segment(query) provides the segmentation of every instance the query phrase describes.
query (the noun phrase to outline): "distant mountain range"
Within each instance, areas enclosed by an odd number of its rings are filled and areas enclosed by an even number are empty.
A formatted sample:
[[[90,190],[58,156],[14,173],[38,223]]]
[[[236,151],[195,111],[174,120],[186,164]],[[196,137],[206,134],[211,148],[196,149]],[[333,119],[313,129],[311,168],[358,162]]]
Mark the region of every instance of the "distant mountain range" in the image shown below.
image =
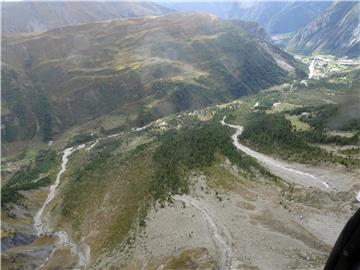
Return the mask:
[[[69,25],[83,23],[89,23],[99,21],[119,18],[151,16],[164,14],[170,11],[168,8],[149,2],[119,2],[111,1],[105,2],[96,1],[98,2],[48,1],[21,1],[19,2],[2,2],[2,32],[34,32],[43,31]]]
[[[306,54],[317,53],[330,54],[339,56],[360,57],[360,2],[343,1],[334,3],[320,16],[315,19],[305,27],[296,33],[296,34],[289,42],[287,46],[288,50],[293,52]]]
[[[238,19],[257,22],[265,29],[267,33],[272,34],[286,33],[295,31],[305,26],[313,19],[323,12],[332,2],[310,1],[279,1],[275,2],[261,1],[248,1],[244,2],[238,1],[230,1],[228,2],[186,2],[168,3],[166,6],[172,9],[180,11],[194,11],[194,10],[212,13],[224,19]]]
[[[124,125],[143,125],[156,118],[176,112],[203,107],[208,104],[225,101],[255,92],[275,84],[283,82],[288,78],[303,74],[293,57],[269,43],[266,34],[256,23],[236,21],[224,21],[212,15],[196,13],[174,13],[165,16],[115,20],[103,22],[64,27],[41,33],[23,34],[13,33],[3,34],[2,105],[3,141],[10,142],[21,140],[25,141],[37,136],[47,140],[71,127],[110,113],[122,115]]]
[[[123,126],[141,126],[152,120],[172,113],[199,108],[213,103],[222,102],[253,93],[275,84],[281,83],[291,78],[304,76],[303,67],[289,54],[272,44],[268,35],[258,23],[235,20],[223,20],[211,14],[195,12],[190,13],[170,12],[172,7],[162,7],[153,3],[107,2],[15,2],[3,3],[2,62],[2,133],[4,142],[9,143],[20,141],[26,142],[36,137],[46,141],[70,128],[110,114],[116,114]],[[182,3],[182,9],[199,8],[229,18],[240,17],[258,21],[272,33],[297,29],[285,49],[299,54],[326,53],[342,56],[359,57],[359,2],[339,2],[332,4],[320,2],[280,2],[230,3]],[[291,20],[298,13],[303,20]],[[117,16],[138,18],[112,19]],[[313,18],[304,28],[298,27]],[[315,15],[328,6],[316,19]],[[151,16],[168,13],[163,16]],[[53,28],[44,32],[35,32]]]
[[[233,1],[217,2],[162,2],[157,4],[150,2],[85,2],[69,2],[63,1],[53,2],[31,1],[27,2],[2,2],[2,28],[3,32],[25,32],[42,31],[68,25],[80,23],[87,23],[111,19],[131,17],[140,17],[164,14],[173,11],[198,11],[211,13],[224,19],[238,19],[257,22],[270,34],[286,33],[295,31],[306,25],[313,19],[323,12],[331,3],[314,1],[304,2],[292,1],[266,2],[262,1],[244,2]]]
[[[251,1],[197,2],[161,2],[157,3],[147,2],[85,2],[44,2],[40,1],[28,2],[2,2],[2,32],[39,32],[74,24],[91,23],[106,20],[131,17],[158,16],[171,12],[188,11],[197,11],[210,13],[228,20],[241,20],[257,22],[270,36],[274,36],[275,44],[280,45],[290,52],[303,54],[322,53],[340,56],[358,57],[360,53],[359,44],[360,29],[359,16],[359,2],[342,1],[338,2],[324,1],[280,1],[276,2],[262,1]]]
[[[323,1],[280,1],[276,2],[262,1],[252,1],[242,2],[234,1],[232,2],[180,2],[167,4],[167,7],[175,10],[184,11],[196,10],[209,12],[226,19],[239,19],[249,21],[254,21],[260,24],[269,35],[276,36],[276,44],[282,45],[287,50],[294,53],[307,54],[319,53],[324,54],[332,54],[341,57],[341,56],[360,57],[360,25],[359,21],[360,15],[359,2],[353,1],[341,1],[337,2]]]

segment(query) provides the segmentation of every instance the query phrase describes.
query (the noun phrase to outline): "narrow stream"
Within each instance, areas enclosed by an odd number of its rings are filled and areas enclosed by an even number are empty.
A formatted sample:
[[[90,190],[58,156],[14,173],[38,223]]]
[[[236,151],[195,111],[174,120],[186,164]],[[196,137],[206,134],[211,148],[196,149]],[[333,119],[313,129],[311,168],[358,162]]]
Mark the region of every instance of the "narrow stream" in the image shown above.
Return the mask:
[[[34,217],[34,226],[37,232],[38,237],[39,236],[50,232],[43,220],[44,212],[48,205],[52,202],[55,197],[57,193],[57,189],[61,181],[61,177],[66,170],[66,168],[70,155],[77,150],[85,147],[85,143],[76,147],[72,147],[68,148],[63,151],[61,169],[58,173],[54,184],[50,186],[50,190],[46,200]],[[65,246],[70,248],[71,253],[79,258],[79,267],[85,267],[89,259],[90,253],[86,245],[83,249],[72,241],[65,231],[59,231],[54,233],[58,239],[61,246]],[[49,257],[45,262],[40,268],[45,264],[52,255],[56,249],[56,247]]]
[[[225,123],[226,115],[220,123],[235,129],[236,131],[232,136],[233,143],[236,148],[253,157],[263,164],[274,174],[284,179],[285,180],[306,186],[312,185],[317,187],[323,190],[328,190],[331,186],[325,181],[320,179],[311,173],[305,172],[292,168],[291,165],[285,162],[277,160],[271,157],[266,156],[266,155],[255,151],[239,143],[238,136],[242,134],[243,130],[243,127],[229,124]]]

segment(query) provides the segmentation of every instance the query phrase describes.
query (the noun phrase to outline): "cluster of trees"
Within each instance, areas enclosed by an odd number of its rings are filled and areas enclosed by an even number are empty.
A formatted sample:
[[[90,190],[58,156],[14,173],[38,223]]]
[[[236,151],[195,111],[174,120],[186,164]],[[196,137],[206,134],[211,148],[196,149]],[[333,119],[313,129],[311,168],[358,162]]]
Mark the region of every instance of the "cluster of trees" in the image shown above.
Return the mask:
[[[275,147],[284,149],[290,151],[316,151],[313,147],[307,144],[301,136],[293,130],[291,122],[285,118],[282,114],[278,113],[272,114],[268,114],[264,112],[254,112],[249,115],[243,134],[241,134],[240,139],[244,140],[248,140],[256,144],[261,146],[266,150],[270,150]]]
[[[299,115],[305,113],[307,113],[300,116],[300,120],[307,123],[314,129],[320,131],[325,131],[326,129],[331,128],[331,122],[336,118],[339,113],[340,115],[340,110],[342,105],[336,104],[326,104],[318,106],[307,106],[296,108],[292,110],[285,112],[291,115]],[[360,118],[353,118],[350,117],[342,119],[341,123],[339,123],[337,129],[345,131],[360,131]]]
[[[299,132],[299,135],[304,138],[307,142],[312,143],[333,143],[339,145],[353,145],[359,143],[359,135],[355,133],[352,137],[347,137],[336,135],[329,135],[326,131],[328,130],[331,120],[335,117],[339,110],[339,105],[333,104],[326,104],[318,106],[310,106],[300,107],[287,112],[291,115],[297,115],[302,114],[299,118],[302,121],[308,123],[312,127],[310,130]],[[360,119],[345,119],[341,124],[340,129],[360,132]],[[303,114],[306,112],[308,114]]]
[[[265,173],[265,170],[252,158],[238,151],[233,145],[230,137],[231,131],[227,128],[223,127],[220,123],[213,121],[203,125],[193,128],[188,128],[178,131],[168,131],[161,139],[161,144],[156,150],[153,157],[155,166],[155,172],[152,180],[151,191],[155,199],[166,199],[169,194],[176,193],[183,193],[188,191],[188,184],[186,175],[189,171],[211,165],[215,158],[215,153],[218,152],[229,158],[232,162],[239,165],[242,169],[252,175],[254,167]]]
[[[337,145],[355,145],[359,143],[359,135],[355,134],[349,137],[346,137],[338,135],[327,135],[327,134],[323,132],[318,130],[311,129],[309,130],[300,132],[300,134],[307,142],[312,143],[336,144]]]
[[[279,154],[283,156],[304,162],[315,161],[321,161],[338,162],[347,166],[351,166],[355,164],[354,160],[332,155],[319,147],[309,144],[312,143],[320,143],[356,144],[359,140],[358,135],[353,136],[348,138],[339,136],[333,136],[327,135],[322,131],[315,129],[311,129],[307,131],[298,131],[293,128],[290,121],[286,119],[283,113],[268,114],[264,112],[254,112],[249,115],[243,134],[242,132],[240,139],[247,143],[249,143],[265,152],[270,152]]]
[[[5,203],[12,202],[16,202],[23,197],[21,195],[19,192],[21,190],[26,190],[35,189],[39,187],[49,185],[52,181],[48,173],[53,167],[55,167],[59,160],[58,160],[56,152],[53,150],[48,150],[44,151],[40,151],[35,158],[34,162],[13,175],[4,185],[1,190],[1,201],[2,207]],[[41,174],[44,174],[47,173],[44,177],[40,178]]]
[[[307,107],[308,111],[310,111],[309,115],[304,115],[300,117],[300,120],[305,122],[307,123],[316,130],[323,130],[327,128],[330,120],[332,118],[337,114],[338,108],[336,105],[332,104],[325,104],[327,105],[323,105],[316,107]]]

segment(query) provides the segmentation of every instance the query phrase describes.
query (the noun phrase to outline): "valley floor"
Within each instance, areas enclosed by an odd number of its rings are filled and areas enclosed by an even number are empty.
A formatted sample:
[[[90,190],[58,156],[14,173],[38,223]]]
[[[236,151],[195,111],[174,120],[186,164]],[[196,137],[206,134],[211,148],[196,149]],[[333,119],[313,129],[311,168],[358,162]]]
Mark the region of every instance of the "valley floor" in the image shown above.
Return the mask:
[[[78,216],[78,220],[67,223],[70,219],[63,218],[60,210],[64,199],[66,187],[77,172],[94,154],[94,142],[89,143],[71,156],[54,199],[44,211],[43,220],[49,227],[57,229],[45,231],[39,237],[33,236],[37,234],[32,221],[48,196],[49,188],[45,187],[21,192],[25,199],[23,204],[9,204],[7,211],[2,208],[2,232],[9,235],[2,256],[2,268],[8,269],[59,269],[194,269],[322,269],[332,247],[342,228],[359,204],[355,200],[356,193],[360,187],[358,180],[359,168],[348,169],[338,164],[321,164],[317,166],[286,161],[254,150],[240,143],[238,137],[242,131],[242,126],[230,125],[224,117],[221,124],[231,126],[233,143],[237,149],[256,159],[263,167],[268,169],[280,181],[272,181],[260,174],[245,178],[240,168],[223,156],[217,157],[211,166],[192,170],[189,177],[190,189],[186,195],[173,195],[168,203],[152,205],[148,211],[142,228],[132,227],[125,233],[135,235],[131,244],[122,249],[101,250],[101,235],[108,237],[109,232],[100,230],[111,221],[122,222],[122,215],[112,220],[114,213],[124,210],[129,211],[131,198],[118,192],[137,192],[131,189],[140,189],[145,182],[135,182],[142,177],[147,180],[150,163],[146,162],[137,168],[135,157],[126,163],[116,160],[104,169],[114,170],[114,179],[108,179],[107,171],[95,171],[91,178],[100,181],[85,186],[87,194],[75,194],[80,196],[85,195],[88,203],[84,216]],[[203,120],[210,120],[218,110],[231,107],[240,110],[252,103],[255,99],[245,105],[238,101],[193,113],[184,113],[175,117],[158,120],[144,127],[108,136],[107,140],[120,140],[115,151],[124,152],[152,141],[155,132],[162,132],[171,124],[177,127],[183,125],[182,118],[195,116]],[[60,244],[55,232],[64,228],[79,246],[90,248],[82,251],[89,257],[85,265],[79,265],[78,254],[72,254],[68,246]],[[77,232],[86,225],[89,233]],[[145,159],[147,155],[140,151],[139,158]],[[139,176],[133,172],[134,168],[142,171]],[[102,178],[111,183],[102,189],[108,183],[100,182]],[[99,189],[90,189],[92,184]],[[126,146],[121,145],[125,140]]]

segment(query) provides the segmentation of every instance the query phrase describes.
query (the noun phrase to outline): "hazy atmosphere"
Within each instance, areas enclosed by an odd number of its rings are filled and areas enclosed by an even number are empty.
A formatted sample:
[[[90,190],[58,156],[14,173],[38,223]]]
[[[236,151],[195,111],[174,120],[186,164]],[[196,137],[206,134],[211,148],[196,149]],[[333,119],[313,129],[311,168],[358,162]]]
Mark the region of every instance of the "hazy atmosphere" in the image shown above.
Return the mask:
[[[299,269],[352,270],[360,268],[360,1],[151,1],[1,1],[1,269],[30,269],[63,270],[68,269],[185,270],[283,270]]]

